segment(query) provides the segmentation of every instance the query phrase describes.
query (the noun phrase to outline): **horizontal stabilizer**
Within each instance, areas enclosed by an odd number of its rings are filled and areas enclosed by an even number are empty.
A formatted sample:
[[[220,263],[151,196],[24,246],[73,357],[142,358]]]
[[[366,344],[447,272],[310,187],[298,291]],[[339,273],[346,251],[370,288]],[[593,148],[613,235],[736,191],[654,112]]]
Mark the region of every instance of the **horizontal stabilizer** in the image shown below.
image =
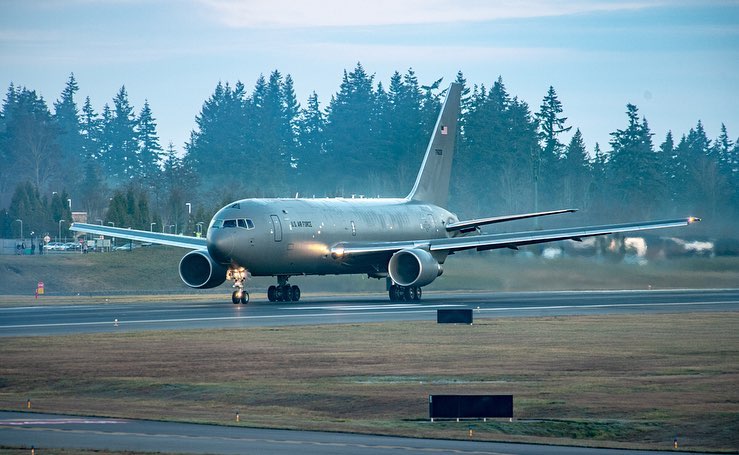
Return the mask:
[[[207,240],[203,238],[178,235],[130,229],[93,224],[79,223],[74,223],[69,227],[72,231],[104,236],[151,243],[193,249],[203,249],[207,247]]]

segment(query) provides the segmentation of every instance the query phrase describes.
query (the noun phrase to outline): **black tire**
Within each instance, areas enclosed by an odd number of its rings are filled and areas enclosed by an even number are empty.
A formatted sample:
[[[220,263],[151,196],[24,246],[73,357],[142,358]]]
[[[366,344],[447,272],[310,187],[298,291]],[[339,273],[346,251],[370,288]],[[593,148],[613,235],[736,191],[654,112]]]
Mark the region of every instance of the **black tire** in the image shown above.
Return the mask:
[[[234,304],[238,304],[240,301],[239,291],[233,291],[232,296],[232,303]]]
[[[300,300],[301,294],[300,288],[296,285],[293,285],[290,289],[291,299],[293,302],[297,302]]]
[[[422,288],[420,287],[417,288],[416,300],[419,301],[421,300],[422,296]]]
[[[292,300],[291,289],[290,285],[285,285],[281,287],[282,301],[286,302],[290,302]]]
[[[277,301],[276,294],[276,286],[272,285],[268,287],[267,295],[270,302],[274,302]]]
[[[243,304],[245,305],[249,303],[250,299],[249,293],[245,291],[242,291],[240,300],[241,304]]]

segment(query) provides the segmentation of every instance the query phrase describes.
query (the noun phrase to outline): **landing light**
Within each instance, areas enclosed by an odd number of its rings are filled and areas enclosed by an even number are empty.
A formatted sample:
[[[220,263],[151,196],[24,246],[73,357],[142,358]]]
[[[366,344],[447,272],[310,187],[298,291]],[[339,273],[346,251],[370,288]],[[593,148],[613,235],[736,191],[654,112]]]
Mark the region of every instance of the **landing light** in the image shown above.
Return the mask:
[[[331,249],[332,256],[335,258],[338,258],[343,257],[345,251],[343,247],[336,247]]]
[[[687,221],[688,221],[689,224],[702,221],[701,220],[701,218],[690,216]]]
[[[246,270],[243,266],[238,268],[233,268],[228,270],[227,275],[227,279],[230,280],[244,280],[246,277]]]

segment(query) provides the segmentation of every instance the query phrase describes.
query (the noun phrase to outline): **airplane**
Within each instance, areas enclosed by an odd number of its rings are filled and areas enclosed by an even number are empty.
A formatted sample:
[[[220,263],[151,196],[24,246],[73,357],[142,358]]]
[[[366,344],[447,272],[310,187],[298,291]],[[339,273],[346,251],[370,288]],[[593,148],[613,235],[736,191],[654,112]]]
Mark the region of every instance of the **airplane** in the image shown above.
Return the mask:
[[[249,276],[277,276],[277,284],[268,287],[268,301],[300,301],[300,287],[287,282],[291,276],[361,274],[387,281],[390,301],[419,301],[423,288],[442,274],[444,261],[455,252],[474,249],[481,251],[503,248],[517,249],[521,246],[569,239],[579,241],[588,237],[644,230],[685,226],[700,220],[694,217],[667,220],[493,234],[482,233],[481,226],[516,220],[575,212],[570,209],[462,220],[446,209],[453,156],[460,112],[461,84],[451,83],[413,187],[405,198],[256,198],[237,200],[220,209],[210,221],[205,238],[169,234],[74,222],[69,229],[79,232],[180,247],[190,249],[179,262],[179,276],[187,286],[200,289],[218,287],[227,280],[233,282],[232,304],[247,304],[250,298],[244,284]]]

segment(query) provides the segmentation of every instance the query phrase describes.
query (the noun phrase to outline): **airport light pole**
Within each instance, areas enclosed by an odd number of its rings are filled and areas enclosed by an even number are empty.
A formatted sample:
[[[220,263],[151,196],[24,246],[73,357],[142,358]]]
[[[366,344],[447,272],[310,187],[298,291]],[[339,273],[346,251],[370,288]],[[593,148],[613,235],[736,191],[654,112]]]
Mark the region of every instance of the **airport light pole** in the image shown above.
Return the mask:
[[[150,232],[153,232],[153,226],[157,224],[156,222],[152,222],[151,224],[150,222]]]
[[[58,236],[57,241],[61,241],[61,226],[62,222],[66,222],[66,220],[62,219],[60,219],[58,223]]]
[[[190,202],[186,202],[185,206],[186,205],[188,209],[188,214],[186,226],[185,231],[186,231],[186,235],[189,235],[189,226],[191,215],[191,209],[192,205]]]
[[[73,199],[69,198],[67,199],[70,212],[71,212],[72,208],[72,200]]]

